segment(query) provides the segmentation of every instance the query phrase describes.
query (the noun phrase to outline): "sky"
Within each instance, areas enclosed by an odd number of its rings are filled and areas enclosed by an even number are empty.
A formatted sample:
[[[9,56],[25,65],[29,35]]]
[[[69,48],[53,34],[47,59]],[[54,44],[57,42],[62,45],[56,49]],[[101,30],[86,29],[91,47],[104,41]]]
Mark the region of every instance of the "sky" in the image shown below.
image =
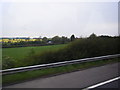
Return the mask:
[[[2,2],[4,3],[0,3],[0,19],[2,19],[0,22],[2,26],[2,36],[5,37],[16,37],[20,36],[33,37],[39,36],[44,37],[44,36],[48,37],[59,36],[65,36],[69,37],[73,34],[77,37],[86,37],[93,33],[94,33],[98,35],[104,35],[117,36],[118,34],[118,2]]]

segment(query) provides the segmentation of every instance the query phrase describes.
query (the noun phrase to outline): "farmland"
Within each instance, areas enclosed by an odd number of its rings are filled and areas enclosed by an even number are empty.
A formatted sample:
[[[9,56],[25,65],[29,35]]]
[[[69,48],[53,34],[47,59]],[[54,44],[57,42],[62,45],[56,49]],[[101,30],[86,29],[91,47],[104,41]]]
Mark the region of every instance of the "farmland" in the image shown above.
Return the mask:
[[[2,58],[3,62],[3,69],[13,68],[17,67],[33,65],[43,64],[48,63],[52,63],[61,61],[72,60],[84,58],[91,57],[106,55],[115,54],[119,53],[118,46],[118,41],[119,37],[97,37],[94,35],[92,35],[88,38],[82,38],[74,40],[67,44],[50,45],[46,46],[42,46],[26,47],[4,48],[3,49],[3,54]],[[112,41],[112,45],[111,43]]]
[[[50,50],[57,50],[67,45],[65,44],[60,44],[62,45],[57,45],[43,46],[30,47],[26,47],[12,48],[3,48],[2,51],[3,56],[7,56],[12,58],[16,60],[20,60],[27,56],[30,51],[32,50],[36,53],[38,53],[39,51],[39,53]]]
[[[21,37],[17,38],[19,37],[9,38],[1,38],[0,41],[0,45],[2,42],[2,47],[5,48],[12,48],[21,47],[25,47],[40,46],[53,45],[62,44],[66,44],[70,42],[71,40],[71,39],[64,36],[60,37],[59,36],[55,36],[51,38],[44,37],[42,38],[31,38],[27,37],[29,38],[25,37],[23,37],[19,38]]]
[[[11,42],[9,43],[14,43],[24,41],[22,42],[29,41],[37,41],[37,39],[0,39],[0,42],[6,43]],[[42,41],[42,40],[41,39],[41,41]]]

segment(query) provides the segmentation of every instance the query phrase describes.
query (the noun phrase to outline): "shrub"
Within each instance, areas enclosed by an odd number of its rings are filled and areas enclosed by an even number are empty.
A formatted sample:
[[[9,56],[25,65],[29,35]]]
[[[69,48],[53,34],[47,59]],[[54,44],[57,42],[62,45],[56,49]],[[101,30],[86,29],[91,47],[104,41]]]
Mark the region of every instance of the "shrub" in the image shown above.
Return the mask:
[[[104,38],[99,37],[95,38],[91,38],[79,39],[72,42],[65,47],[59,50],[53,50],[44,52],[40,54],[39,53],[34,55],[29,56],[31,57],[25,58],[28,59],[29,61],[33,61],[30,65],[38,64],[49,63],[62,61],[69,60],[78,59],[82,58],[91,57],[103,55],[114,54],[118,53],[118,38]]]

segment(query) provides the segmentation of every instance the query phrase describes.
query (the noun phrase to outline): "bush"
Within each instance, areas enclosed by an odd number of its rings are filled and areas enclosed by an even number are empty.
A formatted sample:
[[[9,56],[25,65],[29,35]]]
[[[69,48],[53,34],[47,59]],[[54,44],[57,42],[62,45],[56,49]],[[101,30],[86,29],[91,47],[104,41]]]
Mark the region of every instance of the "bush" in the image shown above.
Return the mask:
[[[31,56],[26,58],[26,60],[32,61],[32,63],[29,62],[29,65],[39,64],[48,63],[63,61],[68,60],[79,59],[83,58],[92,57],[104,55],[113,54],[119,53],[118,50],[118,38],[109,38],[98,37],[94,38],[91,38],[79,39],[72,42],[65,47],[59,50],[53,50],[44,52],[40,54],[39,53],[37,54],[31,55]]]

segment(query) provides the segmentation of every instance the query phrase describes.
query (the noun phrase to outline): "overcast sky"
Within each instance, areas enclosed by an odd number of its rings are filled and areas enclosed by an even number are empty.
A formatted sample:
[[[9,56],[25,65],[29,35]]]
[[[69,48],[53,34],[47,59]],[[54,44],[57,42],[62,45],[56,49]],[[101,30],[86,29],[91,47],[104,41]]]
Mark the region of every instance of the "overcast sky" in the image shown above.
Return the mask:
[[[28,37],[40,36],[44,37],[44,36],[48,37],[52,37],[57,35],[60,36],[65,36],[69,37],[73,34],[78,37],[82,36],[84,37],[88,36],[92,33],[94,33],[98,35],[111,35],[113,36],[118,35],[118,3],[116,2],[71,2],[57,3],[59,2],[48,2],[50,3],[44,2],[38,2],[40,3],[33,2],[31,3],[27,2],[21,3],[23,2],[18,3],[12,2],[5,2],[0,5],[0,6],[2,9],[2,11],[0,13],[0,17],[2,17],[2,27],[2,36],[9,36],[13,37],[18,36],[30,36]]]

